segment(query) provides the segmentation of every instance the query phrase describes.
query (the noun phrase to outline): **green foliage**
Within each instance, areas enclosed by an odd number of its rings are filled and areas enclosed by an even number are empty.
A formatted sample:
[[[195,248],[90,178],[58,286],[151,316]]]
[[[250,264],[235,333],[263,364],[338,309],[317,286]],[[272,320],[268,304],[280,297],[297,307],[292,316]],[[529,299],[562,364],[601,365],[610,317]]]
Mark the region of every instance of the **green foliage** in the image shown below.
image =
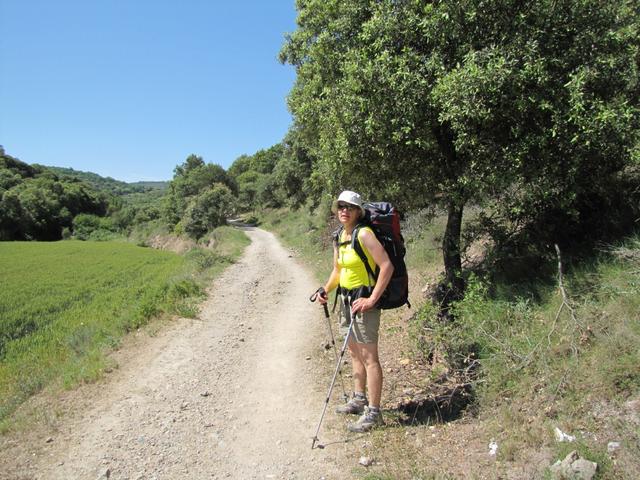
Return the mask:
[[[60,178],[50,171],[42,167],[28,165],[7,155],[1,155],[0,160],[0,240],[57,240],[61,238],[63,229],[72,227],[72,218],[81,213],[105,215],[107,207],[107,198],[88,185],[72,178]]]
[[[443,241],[448,283],[460,276],[460,214],[470,200],[485,208],[477,231],[492,235],[500,248],[516,240],[516,234],[527,233],[523,240],[539,244],[560,241],[562,248],[583,237],[588,219],[616,216],[606,207],[622,204],[617,177],[637,159],[639,115],[637,58],[639,49],[638,18],[635,8],[623,1],[514,2],[398,1],[330,1],[310,0],[298,3],[298,26],[282,48],[281,59],[297,67],[297,80],[288,100],[301,144],[314,160],[311,176],[330,195],[348,186],[371,198],[386,198],[406,209],[439,203],[451,212]],[[634,208],[624,208],[619,215],[628,223]],[[626,192],[637,193],[637,181]]]
[[[309,199],[317,205],[322,195],[321,190],[316,188],[312,169],[313,159],[304,146],[296,129],[292,128],[287,134],[283,142],[275,145],[265,150],[261,150],[250,156],[244,155],[238,158],[229,169],[229,173],[236,181],[239,187],[238,204],[240,211],[246,211],[274,208],[288,207],[296,209],[305,204]]]
[[[540,175],[544,182],[576,181],[582,176],[621,168],[636,137],[638,112],[633,100],[638,77],[633,59],[638,46],[634,13],[621,2],[567,2],[557,11],[554,2],[538,2],[535,6],[514,2],[438,2],[330,2],[310,1],[299,4],[299,27],[283,47],[281,58],[297,66],[297,81],[289,100],[297,123],[318,155],[331,192],[352,183],[366,195],[381,194],[405,204],[425,202],[425,198],[408,199],[410,195],[441,192],[447,199],[453,195],[471,198],[498,191],[515,184],[524,187]],[[589,81],[575,81],[588,71]],[[547,187],[535,195],[551,195]],[[420,177],[420,184],[413,184],[413,175]],[[610,113],[592,115],[600,108]]]
[[[281,165],[285,157],[285,147],[281,142],[269,148],[261,150],[252,155],[243,155],[237,158],[229,169],[229,173],[235,180],[238,186],[238,206],[241,211],[248,211],[253,209],[281,207],[284,203],[286,194],[284,190],[284,183],[290,178],[286,178],[280,173],[282,169]]]
[[[127,194],[111,200],[110,204],[109,215],[120,232],[129,233],[134,229],[144,224],[162,219],[162,204],[167,191],[155,188],[146,191]]]
[[[239,186],[238,200],[240,208],[244,210],[251,208],[259,208],[259,201],[258,192],[264,190],[263,185],[265,185],[269,176],[252,170],[248,170],[237,176],[236,180]]]
[[[205,297],[205,293],[203,289],[194,279],[188,278],[184,278],[171,283],[167,291],[166,296],[167,301],[171,307],[171,311],[183,316],[192,318],[196,317],[198,312],[197,305],[198,301]]]
[[[167,182],[139,182],[130,184],[88,172],[77,171],[69,168],[49,167],[36,165],[30,166],[8,156],[4,156],[3,163],[6,168],[0,166],[0,200],[4,208],[0,218],[0,238],[11,239],[41,239],[55,240],[65,236],[61,232],[70,232],[75,215],[83,213],[110,218],[97,233],[90,237],[82,231],[76,238],[107,239],[128,233],[137,225],[157,220],[161,215],[161,202],[168,184]],[[6,193],[3,201],[1,196]]]
[[[185,257],[196,266],[197,271],[203,271],[212,267],[217,263],[221,261],[221,257],[213,251],[197,248],[193,249],[186,253]]]
[[[228,173],[232,178],[236,179],[242,174],[252,169],[251,163],[253,159],[248,155],[244,154],[235,159],[235,160],[229,168]]]
[[[210,188],[202,191],[191,199],[190,203],[187,208],[181,221],[184,229],[186,233],[195,238],[200,238],[209,231],[226,223],[226,218],[234,211],[234,199],[229,188],[222,184],[215,184]]]
[[[139,246],[148,246],[151,238],[158,235],[162,236],[170,234],[169,228],[163,220],[153,220],[148,222],[137,224],[132,226],[127,239]]]
[[[117,236],[117,229],[110,217],[101,217],[89,214],[80,214],[73,218],[73,238],[80,240],[108,240]]]
[[[316,187],[313,172],[314,159],[304,145],[299,132],[293,127],[287,134],[283,141],[284,149],[283,155],[273,171],[274,180],[275,196],[279,199],[280,205],[296,209],[305,204],[309,199],[316,207],[320,202],[322,194]]]
[[[237,192],[237,186],[235,181],[220,165],[210,164],[205,164],[201,157],[191,154],[183,164],[176,167],[174,177],[169,186],[168,192],[164,200],[164,217],[169,226],[176,227],[176,231],[183,231],[196,238],[201,237],[209,230],[224,223],[226,217],[233,212],[234,203],[231,196]]]
[[[282,144],[277,144],[267,149],[260,150],[251,157],[250,170],[265,174],[271,174],[283,154],[283,148]]]
[[[128,183],[116,180],[110,177],[103,177],[94,173],[75,170],[71,168],[66,168],[35,165],[33,166],[54,172],[59,177],[66,180],[75,181],[80,181],[92,186],[95,190],[106,193],[112,196],[124,196],[149,192],[152,191],[161,191],[167,188],[167,182],[140,182]]]

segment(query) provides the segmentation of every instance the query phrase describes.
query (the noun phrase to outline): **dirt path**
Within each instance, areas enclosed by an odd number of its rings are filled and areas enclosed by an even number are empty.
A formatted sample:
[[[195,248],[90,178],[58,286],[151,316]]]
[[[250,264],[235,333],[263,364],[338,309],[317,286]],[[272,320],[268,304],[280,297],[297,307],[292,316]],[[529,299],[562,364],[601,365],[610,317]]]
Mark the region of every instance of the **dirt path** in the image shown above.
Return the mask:
[[[315,361],[324,335],[321,310],[306,300],[317,284],[271,234],[258,229],[247,229],[252,242],[239,262],[228,269],[213,285],[198,320],[178,320],[155,337],[143,339],[142,345],[121,353],[120,366],[104,383],[83,387],[69,396],[67,410],[76,411],[50,427],[49,432],[23,442],[5,438],[0,459],[0,478],[69,479],[77,478],[154,479],[254,478],[259,479],[331,479],[350,478],[350,469],[340,465],[340,449],[311,450],[311,441],[324,400],[325,378],[320,382],[314,373],[318,369],[327,371]]]

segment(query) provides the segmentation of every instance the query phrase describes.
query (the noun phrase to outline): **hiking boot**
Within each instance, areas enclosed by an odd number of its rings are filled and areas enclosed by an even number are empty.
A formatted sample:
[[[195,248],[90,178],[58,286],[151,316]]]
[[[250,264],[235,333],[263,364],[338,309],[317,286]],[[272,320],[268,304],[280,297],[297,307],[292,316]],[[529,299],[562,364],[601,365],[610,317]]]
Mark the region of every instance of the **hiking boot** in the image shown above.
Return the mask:
[[[366,407],[361,417],[354,423],[349,424],[347,427],[349,431],[357,433],[364,433],[369,431],[376,426],[383,424],[383,420],[381,412],[379,410],[374,412],[367,407]]]
[[[360,414],[364,412],[365,408],[368,404],[367,398],[362,398],[357,396],[353,396],[346,404],[340,406],[336,409],[336,413],[347,414]]]

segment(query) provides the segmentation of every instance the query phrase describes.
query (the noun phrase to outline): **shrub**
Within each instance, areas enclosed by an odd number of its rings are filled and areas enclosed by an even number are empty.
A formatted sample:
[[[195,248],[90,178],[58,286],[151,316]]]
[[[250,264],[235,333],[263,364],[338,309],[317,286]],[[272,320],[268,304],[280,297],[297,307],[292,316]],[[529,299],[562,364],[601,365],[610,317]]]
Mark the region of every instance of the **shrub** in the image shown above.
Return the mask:
[[[233,212],[234,198],[230,190],[227,186],[220,184],[216,184],[209,189],[201,193],[192,199],[181,221],[184,227],[185,232],[196,239],[201,237],[211,230],[226,223],[226,218]]]
[[[73,237],[80,240],[106,240],[114,238],[116,236],[117,228],[113,223],[112,219],[108,217],[100,217],[96,215],[88,214],[80,214],[73,218]]]

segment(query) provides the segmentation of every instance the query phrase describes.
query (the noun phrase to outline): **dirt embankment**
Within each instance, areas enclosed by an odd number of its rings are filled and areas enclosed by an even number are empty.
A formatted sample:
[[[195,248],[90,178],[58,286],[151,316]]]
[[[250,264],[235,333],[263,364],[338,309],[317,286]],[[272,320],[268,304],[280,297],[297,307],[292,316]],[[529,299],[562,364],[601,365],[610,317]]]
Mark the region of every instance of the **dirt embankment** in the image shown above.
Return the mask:
[[[10,435],[0,440],[0,478],[37,479],[110,478],[114,479],[255,478],[350,478],[355,461],[352,453],[346,461],[346,448],[311,449],[311,441],[324,400],[326,366],[315,362],[324,336],[321,310],[306,300],[317,284],[270,233],[247,227],[252,243],[241,260],[216,280],[197,320],[178,319],[152,338],[141,334],[135,344],[116,353],[119,367],[106,380],[63,395],[56,408],[67,412],[63,417],[40,424],[18,437]],[[315,373],[323,371],[321,380]]]
[[[155,235],[150,237],[147,243],[150,247],[161,250],[166,250],[182,254],[196,247],[196,242],[188,238],[169,235]]]

